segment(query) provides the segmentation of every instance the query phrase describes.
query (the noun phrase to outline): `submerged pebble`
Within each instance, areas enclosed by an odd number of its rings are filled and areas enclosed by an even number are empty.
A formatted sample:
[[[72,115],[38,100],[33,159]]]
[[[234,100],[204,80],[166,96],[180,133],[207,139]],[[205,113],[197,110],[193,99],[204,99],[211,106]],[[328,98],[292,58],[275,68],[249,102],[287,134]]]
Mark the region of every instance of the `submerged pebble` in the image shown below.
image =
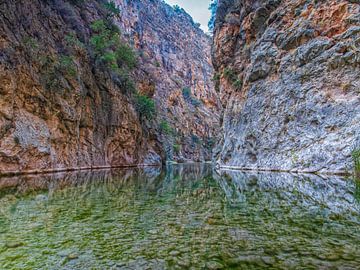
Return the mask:
[[[19,247],[24,246],[24,243],[22,242],[7,242],[5,245],[6,248],[15,248]]]
[[[80,256],[79,255],[75,253],[72,253],[70,254],[66,257],[70,260],[76,259]]]

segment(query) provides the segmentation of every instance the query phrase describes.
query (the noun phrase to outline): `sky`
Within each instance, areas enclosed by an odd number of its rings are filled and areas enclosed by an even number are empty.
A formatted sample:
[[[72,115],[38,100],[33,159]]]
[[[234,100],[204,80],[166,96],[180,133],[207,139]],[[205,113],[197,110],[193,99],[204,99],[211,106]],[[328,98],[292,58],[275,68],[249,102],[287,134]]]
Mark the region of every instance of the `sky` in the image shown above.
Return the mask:
[[[178,5],[186,10],[186,12],[190,14],[193,17],[194,21],[201,24],[201,28],[206,32],[208,31],[208,27],[207,25],[211,15],[210,11],[208,9],[209,6],[211,1],[209,0],[166,0],[164,1],[173,6],[174,5]]]

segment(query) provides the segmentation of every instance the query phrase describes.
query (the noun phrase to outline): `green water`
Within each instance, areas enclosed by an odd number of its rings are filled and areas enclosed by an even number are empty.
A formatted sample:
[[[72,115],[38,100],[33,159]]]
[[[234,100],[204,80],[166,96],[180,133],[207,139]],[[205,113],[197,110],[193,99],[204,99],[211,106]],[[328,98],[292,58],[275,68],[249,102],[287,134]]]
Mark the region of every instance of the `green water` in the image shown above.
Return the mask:
[[[220,176],[207,165],[180,165],[161,170],[157,168],[87,172],[6,178],[0,178],[0,269],[345,269],[360,269],[360,189],[355,182],[335,177],[306,176],[277,173],[247,173],[232,171],[223,171]]]

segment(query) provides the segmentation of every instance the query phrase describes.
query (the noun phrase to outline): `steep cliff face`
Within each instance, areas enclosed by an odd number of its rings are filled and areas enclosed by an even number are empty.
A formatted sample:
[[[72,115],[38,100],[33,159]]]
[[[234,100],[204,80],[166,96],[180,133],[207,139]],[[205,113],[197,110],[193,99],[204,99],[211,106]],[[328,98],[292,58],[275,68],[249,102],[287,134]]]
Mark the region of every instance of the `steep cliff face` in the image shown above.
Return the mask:
[[[144,164],[160,164],[166,157],[166,151],[178,158],[183,153],[188,159],[203,159],[211,154],[204,144],[199,144],[190,149],[181,150],[181,144],[187,140],[190,133],[205,139],[214,129],[207,130],[208,122],[202,118],[206,116],[216,120],[216,97],[211,91],[211,64],[205,65],[202,76],[195,77],[196,68],[203,66],[203,60],[208,61],[209,56],[198,48],[191,50],[196,57],[186,54],[178,57],[173,49],[184,45],[185,41],[180,43],[174,38],[184,32],[181,26],[175,24],[186,20],[191,40],[198,40],[197,46],[209,44],[204,34],[197,29],[184,14],[178,14],[160,1],[141,1],[138,11],[147,9],[147,24],[139,24],[138,14],[133,13],[136,1],[118,2],[121,6],[120,15],[118,9],[104,1],[54,0],[20,1],[1,1],[0,7],[0,172],[12,171],[47,170],[66,168]],[[153,42],[157,35],[152,23],[161,19],[152,16],[166,16],[157,12],[156,7],[171,13],[164,22],[169,24],[168,32],[163,24],[161,36],[173,37],[166,44]],[[176,103],[186,104],[178,94],[182,86],[191,87],[193,96],[199,98],[199,106],[182,108]],[[175,154],[164,147],[169,137],[178,139],[179,145]],[[125,43],[133,39],[137,55],[137,64],[133,67],[132,55]],[[143,117],[143,112],[152,108],[151,97],[156,100],[156,112],[150,111],[152,117]],[[200,118],[196,121],[188,121],[190,111]],[[175,73],[179,66],[186,66],[185,73]],[[177,88],[168,82],[176,79],[180,81]],[[120,39],[114,24],[118,25],[123,33]],[[176,127],[177,134],[185,134],[176,138],[172,126]]]
[[[212,81],[213,71],[211,60],[211,38],[204,34],[185,11],[178,8],[174,9],[161,1],[139,0],[116,0],[116,4],[121,8],[121,16],[117,19],[117,23],[125,35],[142,54],[141,61],[141,73],[149,75],[151,80],[150,84],[154,86],[153,96],[157,103],[159,121],[167,121],[174,134],[163,134],[161,140],[170,159],[181,160],[211,160],[211,150],[219,129],[219,116],[220,102]],[[178,149],[173,149],[174,145],[178,145]],[[146,86],[142,91],[147,91]]]
[[[239,0],[235,1],[219,0],[214,39],[213,56],[222,103],[225,110],[222,126],[224,135],[220,146],[216,149],[215,158],[219,165],[244,168],[322,172],[336,172],[352,170],[351,152],[360,146],[360,6],[358,1],[333,0],[327,1],[297,0]]]

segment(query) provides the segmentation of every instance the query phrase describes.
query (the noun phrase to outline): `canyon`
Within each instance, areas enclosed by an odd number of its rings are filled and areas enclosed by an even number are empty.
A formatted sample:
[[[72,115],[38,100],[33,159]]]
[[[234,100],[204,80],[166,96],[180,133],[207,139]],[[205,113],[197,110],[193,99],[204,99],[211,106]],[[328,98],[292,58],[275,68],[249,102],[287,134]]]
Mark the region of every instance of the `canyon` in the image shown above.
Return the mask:
[[[209,0],[212,14],[209,24],[210,33],[204,33],[185,10],[178,6],[171,6],[162,0],[0,0],[0,260],[2,269],[258,269],[358,269],[360,264],[360,41],[360,0]],[[181,2],[195,4],[201,1]]]
[[[172,7],[160,0],[108,0],[45,0],[0,2],[0,174],[70,170],[124,166],[159,165],[169,162],[200,162],[211,161],[220,168],[321,173],[351,173],[354,168],[354,157],[360,147],[360,6],[358,1],[336,0],[325,1],[305,0],[218,0],[213,36],[205,34],[187,13],[178,6]]]

